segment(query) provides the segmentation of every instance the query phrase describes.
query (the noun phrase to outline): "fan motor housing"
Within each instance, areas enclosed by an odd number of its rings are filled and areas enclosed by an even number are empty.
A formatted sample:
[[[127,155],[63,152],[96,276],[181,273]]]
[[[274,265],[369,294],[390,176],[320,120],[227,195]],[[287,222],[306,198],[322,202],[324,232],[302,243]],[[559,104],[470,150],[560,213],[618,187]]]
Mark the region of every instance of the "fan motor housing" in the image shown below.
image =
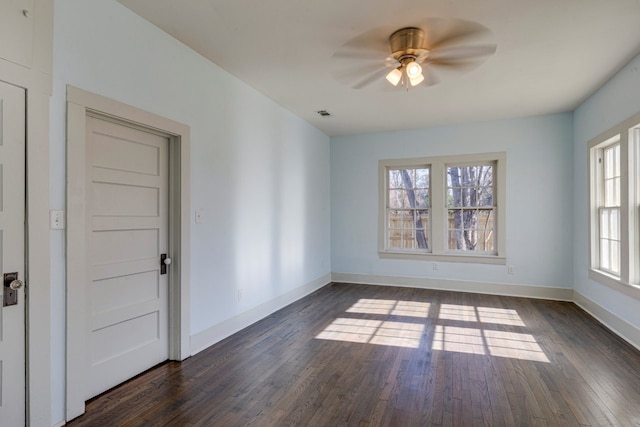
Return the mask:
[[[426,50],[424,45],[425,37],[424,32],[422,29],[415,27],[407,27],[396,31],[389,37],[390,46],[393,57],[399,60],[403,57],[410,56],[414,58],[428,51]]]

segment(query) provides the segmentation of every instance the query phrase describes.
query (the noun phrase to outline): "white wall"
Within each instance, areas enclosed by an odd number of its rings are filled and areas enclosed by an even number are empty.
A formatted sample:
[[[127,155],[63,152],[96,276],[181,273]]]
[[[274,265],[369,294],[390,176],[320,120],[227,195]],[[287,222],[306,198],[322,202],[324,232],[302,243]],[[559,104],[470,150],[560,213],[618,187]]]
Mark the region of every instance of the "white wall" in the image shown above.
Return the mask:
[[[425,129],[331,138],[331,183],[332,271],[341,273],[421,278],[439,278],[507,284],[567,288],[572,287],[572,199],[572,114],[554,115]],[[507,152],[507,264],[514,267],[515,275],[508,275],[504,265],[490,265],[440,262],[438,271],[432,270],[432,263],[427,261],[384,259],[378,258],[378,160],[387,159],[466,154],[500,151]]]
[[[640,329],[640,301],[636,298],[619,292],[589,279],[588,273],[588,197],[587,146],[589,140],[604,132],[640,111],[640,56],[637,56],[574,112],[574,245],[574,264],[575,290],[610,312],[639,329]]]
[[[51,209],[63,209],[65,202],[65,87],[69,84],[189,125],[191,129],[191,210],[202,209],[205,214],[205,223],[195,224],[192,217],[191,254],[191,335],[196,334],[330,274],[329,137],[140,18],[113,0],[56,0],[54,30],[54,93],[51,106]],[[64,234],[52,231],[52,422],[58,422],[64,418],[64,315],[65,308],[64,255]],[[244,298],[238,302],[237,290],[244,289]]]

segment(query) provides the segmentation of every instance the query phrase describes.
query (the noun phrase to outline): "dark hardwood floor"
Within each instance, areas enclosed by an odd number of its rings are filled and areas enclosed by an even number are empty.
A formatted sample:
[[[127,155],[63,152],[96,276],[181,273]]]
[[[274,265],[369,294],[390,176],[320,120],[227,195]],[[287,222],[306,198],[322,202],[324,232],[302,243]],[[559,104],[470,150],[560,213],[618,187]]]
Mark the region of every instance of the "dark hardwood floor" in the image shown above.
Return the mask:
[[[572,303],[404,288],[342,284],[329,285],[183,362],[167,362],[88,402],[86,414],[67,424],[71,426],[226,426],[520,426],[640,426],[640,352],[624,342]]]

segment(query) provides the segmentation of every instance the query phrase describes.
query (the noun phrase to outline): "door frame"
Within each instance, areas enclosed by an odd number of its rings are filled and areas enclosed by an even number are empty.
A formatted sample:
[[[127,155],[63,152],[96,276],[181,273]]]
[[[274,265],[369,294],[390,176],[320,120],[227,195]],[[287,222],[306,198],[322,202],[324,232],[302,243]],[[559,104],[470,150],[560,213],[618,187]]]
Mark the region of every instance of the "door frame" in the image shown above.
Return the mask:
[[[90,115],[166,135],[169,139],[169,252],[174,261],[169,270],[169,360],[185,360],[190,354],[190,128],[186,125],[168,119],[72,86],[67,86],[67,174],[66,193],[67,197],[66,258],[67,291],[66,310],[66,419],[70,420],[85,413],[87,359],[88,348],[85,339],[85,303],[86,263],[85,190],[86,116]]]

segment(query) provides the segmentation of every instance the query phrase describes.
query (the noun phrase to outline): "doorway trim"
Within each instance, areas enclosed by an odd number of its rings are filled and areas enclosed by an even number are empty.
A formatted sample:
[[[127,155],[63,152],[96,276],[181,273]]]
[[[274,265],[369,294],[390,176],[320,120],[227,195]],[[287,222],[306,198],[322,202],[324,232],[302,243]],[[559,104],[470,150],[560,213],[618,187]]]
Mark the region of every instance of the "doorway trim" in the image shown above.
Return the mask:
[[[67,288],[66,329],[67,336],[66,351],[66,420],[70,420],[84,413],[86,398],[87,344],[85,340],[85,298],[86,268],[85,185],[86,119],[88,115],[139,127],[169,136],[169,252],[174,262],[169,270],[169,360],[185,360],[190,354],[190,128],[186,125],[71,86],[67,86],[67,175],[66,192],[67,196],[66,261]]]

